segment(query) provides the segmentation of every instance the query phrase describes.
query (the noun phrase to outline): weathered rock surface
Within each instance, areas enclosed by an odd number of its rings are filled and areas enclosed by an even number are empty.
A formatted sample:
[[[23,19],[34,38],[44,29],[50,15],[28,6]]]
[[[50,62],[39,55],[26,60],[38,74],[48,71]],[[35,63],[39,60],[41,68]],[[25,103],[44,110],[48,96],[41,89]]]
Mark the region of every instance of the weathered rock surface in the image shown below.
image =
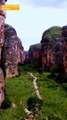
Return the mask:
[[[43,37],[42,35],[41,46],[41,60],[42,68],[44,68],[46,69],[50,66],[48,65],[51,64],[51,60],[50,62],[51,58],[50,58],[52,55],[52,50],[49,44],[51,40],[51,36],[50,36],[46,34],[45,33]]]
[[[54,48],[55,46],[54,50],[55,48],[54,52],[55,50],[55,65],[58,69],[59,67],[61,71],[63,68],[63,46],[62,42],[56,42]]]
[[[1,65],[1,55],[2,49],[4,42],[4,30],[5,18],[5,16],[6,18],[5,13],[2,9],[1,5],[5,4],[5,0],[1,0],[0,3],[0,67]]]
[[[64,69],[64,73],[67,74],[67,26],[63,26],[65,27],[62,27],[62,36],[63,48],[63,63]]]
[[[0,0],[0,109],[2,107],[2,103],[3,103],[5,99],[4,86],[5,88],[4,81],[4,75],[2,70],[1,67],[2,53],[2,51],[4,43],[4,32],[5,18],[6,16],[4,11],[2,9],[2,5],[4,5],[6,1],[7,0]]]
[[[52,28],[45,31],[42,36],[41,45],[41,59],[42,67],[45,68],[50,68],[50,70],[52,66],[53,67],[60,68],[58,69],[66,74],[67,74],[67,26],[65,26],[61,28],[60,27],[56,28],[58,27],[54,28],[52,26]]]
[[[6,78],[13,77],[18,75],[18,64],[21,63],[22,63],[23,59],[23,47],[20,40],[17,35],[16,31],[15,30],[12,26],[6,25],[5,26],[5,37],[3,49],[2,54],[2,65],[4,66],[5,70],[5,72]]]
[[[29,51],[24,51],[24,61],[25,65],[26,63],[30,63],[29,55]]]
[[[34,64],[38,64],[38,62],[40,58],[41,45],[42,44],[33,44],[35,45],[31,45],[29,49],[29,56],[30,62]]]

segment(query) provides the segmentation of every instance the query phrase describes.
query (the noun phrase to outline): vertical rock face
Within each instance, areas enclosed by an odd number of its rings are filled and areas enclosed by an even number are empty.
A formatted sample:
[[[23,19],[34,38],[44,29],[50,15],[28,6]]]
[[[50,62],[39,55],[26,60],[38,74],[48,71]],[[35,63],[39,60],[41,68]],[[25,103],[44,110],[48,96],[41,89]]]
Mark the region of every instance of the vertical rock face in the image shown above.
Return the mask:
[[[6,77],[6,78],[11,77],[17,76],[18,74],[18,63],[22,63],[23,61],[23,49],[20,39],[18,37],[16,32],[14,28],[8,25],[5,25],[5,13],[2,9],[2,5],[4,5],[7,0],[0,0],[0,66],[3,70]]]
[[[22,63],[23,49],[20,39],[18,37],[16,32],[14,28],[8,25],[6,25],[5,28],[5,37],[3,50],[2,54],[3,58],[2,59],[2,63],[5,69],[5,72],[6,78],[13,77],[18,75],[18,63]]]
[[[25,64],[30,62],[29,57],[29,52],[28,51],[24,51],[24,62]]]
[[[63,26],[65,27],[62,27],[62,37],[63,47],[64,51],[63,52],[63,59],[64,71],[66,75],[67,73],[67,26]]]
[[[44,32],[42,37],[41,44],[41,60],[42,66],[43,68],[47,68],[51,69],[51,67],[53,67],[56,68],[54,67],[62,69],[63,67],[63,46],[61,38],[61,33],[60,35],[61,31],[61,28],[59,27],[53,27]]]
[[[0,67],[1,65],[1,53],[4,42],[4,30],[5,18],[5,13],[2,9],[2,5],[5,4],[5,0],[0,0]]]
[[[53,50],[51,45],[50,44],[50,37],[48,35],[44,35],[46,36],[42,37],[41,44],[41,60],[42,68],[48,69],[52,67],[55,63],[55,58]]]
[[[1,108],[3,101],[4,103],[5,98],[4,91],[4,77],[2,69],[0,67],[0,106]]]
[[[51,69],[51,68],[55,66],[55,54],[52,46],[49,45],[47,52],[47,68]]]
[[[37,61],[38,63],[40,56],[41,44],[34,44],[36,45],[31,45],[29,51],[29,58],[31,63],[36,64],[37,63],[38,65]]]
[[[52,66],[53,63],[54,65],[54,57],[51,45],[49,44],[51,40],[51,36],[47,35],[48,34],[43,34],[41,42],[41,61],[42,67],[46,69],[50,67],[48,66]]]
[[[58,69],[59,68],[60,71],[59,72],[61,71],[62,73],[63,69],[63,46],[62,42],[58,41],[60,42],[56,42],[54,48],[55,46],[54,50],[55,48],[54,52],[55,50],[55,65]]]
[[[5,18],[5,13],[2,9],[2,5],[6,4],[5,3],[5,0],[0,0],[0,66],[1,68],[1,62],[2,56],[2,52],[4,41],[4,32]],[[4,88],[4,75],[2,69],[0,68],[0,109],[2,105],[2,103],[3,103],[5,99]]]
[[[41,42],[41,59],[42,67],[45,68],[49,68],[47,67],[51,68],[51,66],[55,66],[57,69],[58,67],[61,73],[64,72],[66,75],[67,73],[67,26],[64,26],[64,27],[57,29],[59,30],[58,32],[56,28],[55,27],[52,31],[49,29],[43,33],[42,39]],[[51,40],[49,36],[49,35],[51,35]]]

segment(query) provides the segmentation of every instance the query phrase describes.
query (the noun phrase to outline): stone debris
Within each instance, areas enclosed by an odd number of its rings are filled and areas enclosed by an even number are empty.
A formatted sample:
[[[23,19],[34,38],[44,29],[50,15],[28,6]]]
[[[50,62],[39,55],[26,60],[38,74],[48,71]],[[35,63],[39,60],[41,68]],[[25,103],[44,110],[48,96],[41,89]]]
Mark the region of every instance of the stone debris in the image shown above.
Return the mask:
[[[16,104],[14,103],[12,103],[12,107],[15,108],[16,108]]]

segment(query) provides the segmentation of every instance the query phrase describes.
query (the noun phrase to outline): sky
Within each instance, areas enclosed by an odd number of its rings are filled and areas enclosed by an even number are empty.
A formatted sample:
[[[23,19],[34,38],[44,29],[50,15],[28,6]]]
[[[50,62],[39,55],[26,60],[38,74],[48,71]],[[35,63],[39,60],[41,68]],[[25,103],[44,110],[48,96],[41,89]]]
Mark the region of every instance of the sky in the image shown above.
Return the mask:
[[[24,50],[28,50],[30,46],[30,45],[38,43],[41,41],[42,33],[47,29],[53,26],[61,26],[61,27],[65,25],[67,25],[67,0],[6,0],[9,1],[5,4],[20,4],[20,10],[18,11],[6,11],[6,23],[8,23],[8,24],[13,26],[16,30],[18,35],[22,42],[22,44],[24,48]]]

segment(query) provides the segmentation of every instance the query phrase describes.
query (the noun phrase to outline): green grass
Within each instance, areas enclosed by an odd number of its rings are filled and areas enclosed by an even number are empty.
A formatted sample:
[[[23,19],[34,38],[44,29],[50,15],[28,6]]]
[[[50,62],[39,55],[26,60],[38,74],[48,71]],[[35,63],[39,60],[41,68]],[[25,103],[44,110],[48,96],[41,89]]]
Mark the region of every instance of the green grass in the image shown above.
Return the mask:
[[[7,79],[5,82],[6,82],[6,88],[7,100],[6,100],[10,105],[9,107],[3,110],[0,110],[0,120],[23,120],[23,119],[26,115],[24,111],[25,108],[27,104],[27,100],[31,97],[36,97],[36,96],[33,85],[32,80],[32,79],[28,73],[28,71],[32,72],[34,75],[38,77],[38,83],[37,81],[40,91],[40,93],[43,99],[42,112],[42,114],[38,116],[38,119],[36,120],[42,120],[42,118],[48,118],[48,120],[67,120],[67,83],[65,83],[59,84],[54,81],[53,78],[51,78],[49,77],[50,73],[48,72],[44,72],[40,74],[36,71],[37,70],[29,65],[25,65],[27,66],[23,66],[20,68],[21,72],[20,71],[21,75],[19,77]],[[11,104],[14,103],[16,106],[14,109]]]
[[[41,94],[43,98],[43,105],[42,110],[43,114],[42,115],[43,117],[47,117],[48,119],[49,120],[67,120],[67,90],[66,92],[67,88],[67,83],[61,84],[56,83],[53,79],[47,77],[51,74],[49,73],[45,73],[43,72],[42,74],[38,75],[37,74],[37,73],[34,74],[38,76],[38,79],[39,77],[38,83]],[[39,116],[38,120],[41,120],[42,120],[42,118],[40,119],[40,118]]]
[[[25,115],[24,110],[27,104],[27,101],[30,96],[35,96],[35,93],[33,85],[32,80],[28,73],[27,72],[25,73],[21,73],[23,74],[19,77],[15,78],[11,78],[7,80],[6,81],[6,90],[7,98],[8,98],[10,103],[10,107],[7,109],[1,110],[0,113],[0,120],[21,120],[21,117],[22,119]],[[13,108],[11,104],[13,103],[16,104],[16,108]]]

